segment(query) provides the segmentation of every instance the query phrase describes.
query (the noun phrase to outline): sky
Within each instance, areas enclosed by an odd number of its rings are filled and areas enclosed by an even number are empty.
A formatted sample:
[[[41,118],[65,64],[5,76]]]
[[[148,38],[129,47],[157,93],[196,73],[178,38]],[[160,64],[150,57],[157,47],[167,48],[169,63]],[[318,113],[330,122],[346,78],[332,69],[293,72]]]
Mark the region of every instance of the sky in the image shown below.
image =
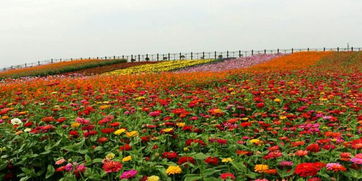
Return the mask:
[[[132,54],[192,52],[238,50],[292,48],[346,47],[348,42],[351,46],[362,47],[362,0],[0,0],[0,67],[4,67],[56,58],[71,58],[122,55]]]

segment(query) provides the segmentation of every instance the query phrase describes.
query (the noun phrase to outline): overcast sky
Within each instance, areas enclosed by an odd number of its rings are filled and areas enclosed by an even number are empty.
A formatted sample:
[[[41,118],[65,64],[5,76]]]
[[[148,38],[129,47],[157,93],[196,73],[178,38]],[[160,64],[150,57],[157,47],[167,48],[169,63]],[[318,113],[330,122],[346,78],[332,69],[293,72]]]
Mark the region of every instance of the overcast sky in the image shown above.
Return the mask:
[[[0,67],[53,58],[60,58],[119,55],[137,53],[163,53],[174,52],[238,50],[281,48],[331,47],[344,46],[349,42],[353,46],[362,46],[362,0],[0,0]]]

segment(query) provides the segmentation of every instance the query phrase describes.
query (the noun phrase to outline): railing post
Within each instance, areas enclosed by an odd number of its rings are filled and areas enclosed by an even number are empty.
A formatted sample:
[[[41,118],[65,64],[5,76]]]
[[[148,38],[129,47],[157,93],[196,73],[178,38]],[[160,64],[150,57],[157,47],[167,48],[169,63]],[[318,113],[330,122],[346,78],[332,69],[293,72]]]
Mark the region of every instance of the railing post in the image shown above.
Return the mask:
[[[168,60],[170,60],[170,53],[168,53]]]
[[[192,61],[193,59],[193,52],[191,52],[190,57]]]
[[[158,57],[156,57],[158,62],[159,60],[159,54],[158,52],[156,56]]]
[[[277,50],[277,54],[281,53],[280,52],[279,47]]]
[[[326,50],[325,46],[323,49],[324,53]]]
[[[308,47],[307,49],[308,53],[310,50]]]
[[[339,47],[337,47],[337,52],[339,52]]]
[[[225,52],[227,53],[226,58],[229,58],[229,51]]]
[[[105,60],[107,60],[107,56],[105,56]]]
[[[116,56],[113,56],[114,61],[116,58]]]
[[[148,63],[149,60],[149,56],[150,55],[146,54],[146,58],[145,58]]]
[[[27,63],[25,63],[25,67],[27,67]]]
[[[354,51],[352,46],[351,49],[352,53]]]
[[[182,53],[179,53],[179,59],[180,61],[182,57]]]
[[[51,60],[51,63],[53,63],[53,57]]]
[[[40,65],[40,61],[38,61],[38,65]]]
[[[254,50],[251,50],[251,54],[253,57],[254,53]]]
[[[131,55],[131,61],[133,61],[133,55]]]
[[[239,57],[241,57],[241,50],[239,50]]]
[[[266,54],[266,49],[264,49],[264,54]]]
[[[294,52],[294,48],[292,48],[291,51],[292,55]]]

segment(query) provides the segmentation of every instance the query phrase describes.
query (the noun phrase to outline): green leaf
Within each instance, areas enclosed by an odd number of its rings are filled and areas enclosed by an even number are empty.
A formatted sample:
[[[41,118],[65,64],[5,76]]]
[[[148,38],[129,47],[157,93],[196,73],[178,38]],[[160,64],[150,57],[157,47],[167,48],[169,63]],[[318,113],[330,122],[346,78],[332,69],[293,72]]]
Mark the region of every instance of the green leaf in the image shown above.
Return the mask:
[[[46,179],[47,179],[54,175],[55,170],[53,166],[52,165],[48,165],[46,175]]]

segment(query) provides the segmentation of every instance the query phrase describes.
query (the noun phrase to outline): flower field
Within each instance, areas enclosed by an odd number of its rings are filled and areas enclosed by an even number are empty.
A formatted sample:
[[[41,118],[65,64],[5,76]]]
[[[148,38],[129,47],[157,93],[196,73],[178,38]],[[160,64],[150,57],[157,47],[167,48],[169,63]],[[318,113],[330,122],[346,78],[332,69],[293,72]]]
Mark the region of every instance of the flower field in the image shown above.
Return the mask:
[[[243,58],[239,62],[235,60],[218,61],[214,60],[190,60],[163,62],[133,66],[117,70],[108,74],[92,76],[55,76],[27,78],[0,81],[0,179],[5,180],[125,180],[157,181],[236,180],[240,181],[305,180],[313,181],[326,180],[362,180],[362,71],[362,52],[301,52],[287,55],[259,55],[249,58]],[[226,61],[235,65],[234,70]],[[170,72],[176,69],[181,71]]]

